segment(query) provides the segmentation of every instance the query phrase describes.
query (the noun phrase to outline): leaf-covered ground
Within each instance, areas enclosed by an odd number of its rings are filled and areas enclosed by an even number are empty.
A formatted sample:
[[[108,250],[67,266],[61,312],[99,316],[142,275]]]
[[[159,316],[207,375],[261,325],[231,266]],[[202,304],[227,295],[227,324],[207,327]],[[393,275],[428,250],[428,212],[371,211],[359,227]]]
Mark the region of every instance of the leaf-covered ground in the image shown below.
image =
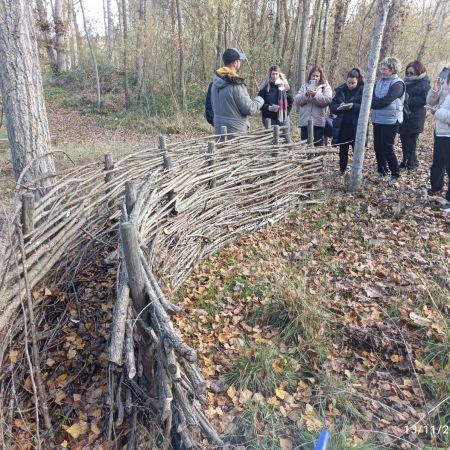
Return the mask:
[[[448,259],[450,255],[449,218],[438,205],[439,197],[429,198],[426,193],[430,146],[425,144],[420,151],[421,167],[417,172],[404,172],[398,185],[380,184],[368,171],[361,194],[352,197],[344,193],[341,179],[326,177],[327,197],[323,203],[304,205],[290,218],[272,228],[242,239],[198,267],[180,294],[185,311],[176,322],[191,344],[198,349],[210,388],[208,411],[220,431],[236,435],[235,442],[246,448],[306,448],[315,432],[326,428],[333,432],[335,448],[345,448],[365,442],[363,448],[419,448],[432,444],[434,448],[448,448],[450,444],[449,292],[450,283]],[[374,164],[369,150],[366,166]]]
[[[321,429],[330,429],[333,439],[332,449],[443,448],[450,447],[449,294],[450,219],[438,205],[439,197],[427,197],[431,144],[424,139],[419,154],[421,165],[417,171],[403,173],[398,185],[376,182],[372,173],[374,162],[371,148],[367,152],[364,185],[360,194],[352,196],[345,193],[342,179],[330,175],[337,164],[335,155],[327,160],[324,176],[324,196],[315,203],[303,204],[288,219],[225,248],[198,267],[175,296],[185,309],[174,321],[188,343],[196,348],[208,387],[207,415],[220,432],[229,435],[230,442],[239,449],[309,449]],[[46,343],[44,380],[49,393],[49,404],[57,432],[52,443],[71,449],[108,449],[124,444],[128,427],[127,421],[114,427],[114,441],[106,441],[104,435],[108,406],[107,350],[115,291],[116,264],[114,249],[107,249],[76,279],[68,292],[57,292],[47,285],[33,295],[45,297],[45,319],[40,328]],[[32,396],[16,419],[16,439],[23,447],[35,432]],[[142,427],[140,448],[158,448],[158,440]],[[11,365],[21,363],[13,351],[10,357]],[[31,380],[28,376],[23,389],[31,393]]]

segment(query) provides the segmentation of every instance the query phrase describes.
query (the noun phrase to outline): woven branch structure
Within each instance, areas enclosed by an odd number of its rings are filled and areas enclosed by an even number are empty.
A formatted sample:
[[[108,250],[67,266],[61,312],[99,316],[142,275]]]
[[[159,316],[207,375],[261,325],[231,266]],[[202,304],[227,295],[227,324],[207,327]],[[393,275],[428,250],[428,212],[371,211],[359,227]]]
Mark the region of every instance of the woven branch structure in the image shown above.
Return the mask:
[[[272,132],[264,130],[231,137],[211,136],[167,145],[160,138],[160,146],[132,154],[112,163],[111,158],[106,158],[106,164],[96,163],[71,168],[53,175],[47,192],[34,204],[32,220],[24,216],[25,206],[24,188],[19,189],[14,206],[1,223],[0,236],[0,361],[5,369],[0,376],[1,408],[10,407],[8,384],[13,374],[6,357],[8,346],[24,334],[24,324],[30,318],[23,301],[40,283],[65,289],[79,272],[90,264],[91,258],[107,245],[115,245],[119,250],[117,293],[110,350],[111,406],[108,429],[123,419],[123,399],[132,397],[158,418],[164,433],[164,445],[182,449],[194,448],[196,436],[204,435],[213,445],[222,446],[222,440],[209,423],[201,408],[206,385],[196,364],[196,351],[185,344],[169,318],[181,310],[168,299],[178,289],[197,263],[239,236],[273,224],[294,211],[298,204],[320,190],[324,155],[335,149],[308,147],[306,142],[278,145],[279,130],[275,126]],[[26,186],[27,192],[33,192],[42,180],[36,180],[36,186]],[[35,311],[39,308],[39,298],[33,300]]]

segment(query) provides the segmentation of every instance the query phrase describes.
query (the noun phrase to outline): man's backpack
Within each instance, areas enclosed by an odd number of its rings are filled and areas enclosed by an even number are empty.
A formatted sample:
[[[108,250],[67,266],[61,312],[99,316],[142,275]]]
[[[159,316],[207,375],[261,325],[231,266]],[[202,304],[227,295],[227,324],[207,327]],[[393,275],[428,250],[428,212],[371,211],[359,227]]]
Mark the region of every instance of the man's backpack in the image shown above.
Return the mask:
[[[410,100],[408,92],[405,92],[405,94],[403,106],[403,114],[405,119],[409,119],[412,115],[412,113],[409,102]]]
[[[205,117],[207,121],[210,125],[214,126],[214,113],[212,105],[211,96],[212,82],[211,82],[208,87],[207,95],[205,101]]]

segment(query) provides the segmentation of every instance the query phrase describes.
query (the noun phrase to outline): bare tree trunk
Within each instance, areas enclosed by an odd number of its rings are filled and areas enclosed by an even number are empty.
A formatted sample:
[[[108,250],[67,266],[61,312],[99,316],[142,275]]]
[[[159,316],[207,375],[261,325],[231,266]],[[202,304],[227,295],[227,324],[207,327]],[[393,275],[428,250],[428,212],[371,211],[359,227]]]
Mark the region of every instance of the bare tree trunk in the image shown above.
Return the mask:
[[[35,158],[39,158],[30,167],[24,176],[22,182],[26,183],[39,176],[55,172],[53,156],[43,156],[51,150],[51,144],[44,98],[38,49],[31,6],[28,0],[0,0],[0,86],[4,102],[8,135],[11,151],[14,174],[17,181],[23,169]],[[39,183],[42,189],[49,184],[44,180]],[[43,189],[38,192],[44,193]]]
[[[138,20],[136,46],[136,53],[137,57],[136,64],[136,85],[138,94],[138,98],[142,96],[144,88],[145,71],[144,52],[145,47],[144,43],[145,39],[144,39],[146,27],[146,18],[147,0],[139,0]]]
[[[183,110],[186,110],[186,95],[185,78],[184,55],[184,49],[182,37],[183,37],[182,17],[181,15],[180,0],[175,0],[177,14],[178,30],[178,39],[179,61],[179,87],[181,94],[181,105]]]
[[[111,63],[113,61],[114,39],[113,19],[112,15],[111,0],[106,0],[107,18],[107,24],[106,43],[108,59]]]
[[[72,67],[77,67],[79,62],[78,51],[78,43],[76,38],[76,34],[74,24],[75,20],[76,22],[73,0],[69,0],[68,9],[69,9],[68,20],[68,24],[69,36],[68,34],[69,42],[69,46],[71,58]]]
[[[85,14],[82,2],[82,0],[79,0],[79,3],[82,14],[84,28],[93,64],[96,78],[96,83],[97,101],[96,106],[99,108],[101,105],[101,95],[99,77],[98,67],[96,58],[95,53],[93,49],[87,25]]]
[[[406,13],[404,0],[393,0],[392,5],[390,9],[388,14],[385,28],[381,47],[380,56],[380,60],[389,55],[392,55],[394,50],[395,36],[397,36],[402,28]]]
[[[290,28],[291,20],[290,22],[288,3],[287,5],[287,0],[282,0],[282,4],[283,8],[285,23],[285,30],[283,39],[283,43],[280,58],[280,65],[281,63],[282,65],[285,60],[288,42],[289,38]]]
[[[218,6],[217,15],[217,31],[216,54],[216,67],[220,67],[221,63],[222,53],[224,49],[222,48],[223,36],[223,28],[224,24],[223,15],[223,9],[222,2],[220,2]]]
[[[360,189],[362,182],[362,174],[366,140],[369,118],[378,62],[383,34],[387,16],[393,0],[378,0],[378,11],[372,37],[370,50],[367,67],[362,101],[360,111],[355,141],[354,153],[350,175],[347,187],[348,192],[353,193]]]
[[[55,52],[53,46],[53,40],[51,36],[51,26],[47,16],[47,10],[46,6],[43,2],[43,0],[36,0],[36,10],[38,18],[37,22],[40,30],[43,36],[44,43],[48,59],[51,64],[56,64],[56,59]]]
[[[314,59],[314,50],[316,46],[316,43],[318,39],[318,33],[317,31],[320,19],[321,0],[316,0],[314,4],[312,20],[311,34],[310,45],[308,46],[307,65],[308,68],[312,66]]]
[[[56,37],[55,40],[55,45],[57,57],[57,69],[60,74],[66,71],[66,61],[65,52],[66,44],[65,46],[66,25],[64,19],[63,10],[63,6],[64,0],[55,0],[54,19]]]
[[[429,40],[430,36],[435,28],[436,27],[437,15],[438,11],[444,2],[447,3],[447,0],[438,0],[436,4],[433,14],[430,20],[427,24],[425,34],[422,42],[420,47],[418,51],[417,60],[421,61],[426,52],[426,50]]]
[[[324,1],[326,0],[322,0],[320,3],[320,7],[318,23],[317,34],[315,41],[314,50],[312,54],[312,63],[315,65],[321,64],[319,60],[323,61],[323,59],[319,58],[319,54],[321,46],[321,40],[323,32],[324,12],[325,11],[324,6]]]
[[[125,107],[129,107],[130,96],[128,80],[128,30],[127,9],[127,5],[126,0],[122,0],[122,18],[123,40],[123,65],[124,79],[123,77],[124,85],[125,103]]]
[[[335,19],[333,37],[333,41],[330,58],[329,67],[329,80],[331,85],[334,85],[337,77],[336,71],[340,57],[340,49],[342,37],[343,32],[349,6],[350,0],[337,0],[335,6]]]
[[[323,65],[325,70],[329,70],[325,63],[326,59],[327,40],[328,22],[330,4],[330,0],[325,0],[325,9],[323,26],[322,35],[322,41],[321,58],[324,63]]]
[[[79,28],[76,15],[76,11],[74,7],[74,0],[72,0],[72,6],[74,11],[72,25],[73,23],[73,28],[75,36],[76,45],[77,63],[78,65],[79,56],[81,52],[82,54],[83,45]]]
[[[306,49],[308,48],[309,31],[310,21],[310,10],[311,6],[309,0],[303,0],[302,20],[301,25],[300,43],[299,48],[298,57],[297,80],[297,85],[300,86],[305,83],[307,55]]]

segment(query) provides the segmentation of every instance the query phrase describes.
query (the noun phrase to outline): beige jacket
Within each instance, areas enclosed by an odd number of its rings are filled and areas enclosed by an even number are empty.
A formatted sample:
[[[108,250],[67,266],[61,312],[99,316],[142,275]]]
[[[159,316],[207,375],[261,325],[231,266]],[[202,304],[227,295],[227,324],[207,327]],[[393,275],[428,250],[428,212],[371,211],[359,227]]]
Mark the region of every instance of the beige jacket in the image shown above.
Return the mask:
[[[436,91],[433,88],[428,91],[427,97],[426,99],[427,105],[433,106],[437,106],[442,104],[449,93],[450,91],[450,86],[449,86],[445,83],[441,88],[440,90]]]
[[[332,89],[328,82],[325,83],[318,86],[314,97],[306,96],[307,84],[302,85],[294,99],[294,101],[297,106],[297,110],[299,115],[299,119],[298,123],[300,127],[307,126],[308,124],[308,119],[312,118],[314,121],[314,126],[325,127],[325,121],[327,114],[327,107],[331,104],[332,96]]]

